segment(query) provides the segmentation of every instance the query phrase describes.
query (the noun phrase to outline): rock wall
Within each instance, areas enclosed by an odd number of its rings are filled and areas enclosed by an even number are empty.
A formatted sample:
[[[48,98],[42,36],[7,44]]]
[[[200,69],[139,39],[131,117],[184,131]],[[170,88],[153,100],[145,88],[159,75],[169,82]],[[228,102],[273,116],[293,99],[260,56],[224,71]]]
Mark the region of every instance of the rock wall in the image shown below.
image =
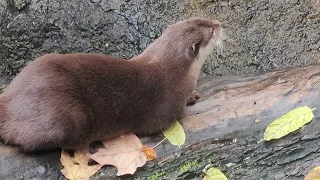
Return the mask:
[[[212,55],[203,68],[203,75],[214,76],[248,73],[264,70],[307,65],[317,63],[320,59],[320,37],[319,33],[320,25],[320,0],[246,0],[242,1],[232,0],[191,0],[187,1],[157,0],[51,0],[0,0],[0,84],[6,84],[30,61],[44,53],[58,52],[62,53],[71,52],[88,52],[101,53],[125,58],[129,58],[143,51],[151,41],[159,36],[166,25],[186,18],[200,16],[215,18],[222,22],[227,38],[225,42],[224,55],[220,57]]]

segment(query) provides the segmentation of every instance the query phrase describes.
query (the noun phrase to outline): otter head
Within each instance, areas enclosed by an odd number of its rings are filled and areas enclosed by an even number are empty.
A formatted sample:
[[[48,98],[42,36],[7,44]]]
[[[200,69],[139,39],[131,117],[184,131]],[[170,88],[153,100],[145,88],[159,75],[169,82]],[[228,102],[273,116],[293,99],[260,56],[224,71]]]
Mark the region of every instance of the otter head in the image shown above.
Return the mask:
[[[222,31],[221,29],[220,22],[216,20],[211,20],[204,18],[193,18],[195,19],[190,19],[176,23],[177,24],[169,25],[163,34],[164,39],[171,39],[175,41],[170,43],[176,46],[172,47],[171,48],[173,52],[175,48],[179,48],[177,52],[184,56],[186,60],[191,61],[198,61],[203,62],[207,58],[209,54],[213,52],[215,45],[217,48],[221,48]]]
[[[183,61],[184,64],[180,64],[180,68],[182,66],[189,69],[188,72],[191,81],[193,81],[193,85],[197,84],[196,83],[202,67],[209,54],[213,52],[215,47],[217,48],[218,52],[222,49],[222,38],[223,36],[221,27],[220,22],[216,20],[212,20],[204,18],[193,18],[195,19],[190,19],[176,23],[177,24],[169,25],[168,27],[160,38],[159,38],[160,42],[163,41],[162,43],[166,44],[166,51],[175,56],[170,59],[174,59],[177,58]],[[163,38],[163,40],[160,39]]]
[[[148,56],[152,60],[149,62],[162,61],[170,61],[171,65],[184,66],[186,65],[191,68],[194,72],[194,74],[199,74],[202,66],[209,54],[213,52],[214,47],[221,48],[222,31],[221,29],[220,22],[216,20],[212,20],[204,18],[193,18],[176,23],[168,26],[160,37],[155,41],[147,48],[143,54]]]

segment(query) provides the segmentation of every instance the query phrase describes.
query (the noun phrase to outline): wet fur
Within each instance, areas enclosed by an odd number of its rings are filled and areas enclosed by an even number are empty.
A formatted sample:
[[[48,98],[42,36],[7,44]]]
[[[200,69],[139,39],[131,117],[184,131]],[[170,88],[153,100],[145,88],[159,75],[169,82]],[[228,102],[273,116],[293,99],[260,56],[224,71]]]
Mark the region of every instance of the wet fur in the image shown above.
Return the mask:
[[[220,26],[218,22],[197,18],[180,22],[168,27],[164,33],[141,54],[130,60],[125,60],[103,55],[78,53],[74,54],[49,54],[41,56],[23,69],[8,86],[0,96],[0,136],[6,143],[18,145],[25,151],[35,151],[56,148],[74,149],[87,145],[92,141],[109,139],[130,132],[142,135],[156,133],[164,129],[172,122],[183,117],[184,109],[190,95],[193,91],[202,65],[206,57],[212,50],[213,46],[219,39]],[[210,31],[214,27],[214,32]]]

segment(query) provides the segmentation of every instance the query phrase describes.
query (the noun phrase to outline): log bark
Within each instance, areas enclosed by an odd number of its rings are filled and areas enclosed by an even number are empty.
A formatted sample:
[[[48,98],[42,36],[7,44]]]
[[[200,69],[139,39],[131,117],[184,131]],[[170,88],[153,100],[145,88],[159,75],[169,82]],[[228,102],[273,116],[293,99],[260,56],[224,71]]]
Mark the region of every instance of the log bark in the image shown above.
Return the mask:
[[[320,148],[319,144],[320,130],[319,113],[317,109],[314,113],[315,118],[302,128],[280,139],[267,142],[262,141],[265,128],[274,120],[293,109],[300,106],[308,106],[312,108],[320,109],[320,101],[319,97],[320,87],[320,65],[289,69],[242,76],[224,77],[202,80],[199,84],[197,89],[202,97],[195,105],[187,108],[187,117],[182,122],[186,135],[186,143],[180,148],[172,145],[166,141],[156,148],[158,156],[155,161],[149,162],[132,176],[115,177],[116,169],[111,167],[105,167],[91,178],[93,179],[201,179],[205,174],[201,171],[207,167],[216,167],[223,171],[229,179],[237,179],[256,180],[260,178],[267,179],[302,179],[311,169],[320,164]],[[28,179],[32,178],[43,179],[64,179],[58,169],[62,166],[59,161],[60,150],[31,154],[22,154],[12,147],[0,145],[0,179],[15,179],[19,178]],[[142,138],[143,142],[152,147],[163,138],[161,134]]]

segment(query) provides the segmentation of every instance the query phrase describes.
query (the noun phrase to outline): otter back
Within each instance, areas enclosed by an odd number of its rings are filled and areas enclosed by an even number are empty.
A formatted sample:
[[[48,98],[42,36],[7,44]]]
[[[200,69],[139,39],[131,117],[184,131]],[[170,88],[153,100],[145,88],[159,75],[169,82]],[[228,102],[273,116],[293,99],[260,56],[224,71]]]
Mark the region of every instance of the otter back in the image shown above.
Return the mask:
[[[0,99],[0,115],[3,116],[0,121],[1,137],[6,143],[19,145],[24,151],[34,151],[61,147],[67,149],[79,148],[97,140],[106,140],[125,133],[148,134],[156,133],[164,129],[172,122],[183,117],[185,106],[188,102],[189,97],[193,98],[192,102],[199,98],[197,93],[193,93],[200,70],[205,60],[220,37],[220,22],[201,18],[196,18],[179,22],[168,27],[159,38],[155,41],[141,54],[128,61],[121,59],[103,55],[82,53],[68,54],[48,54],[40,57],[24,68],[5,89]]]

